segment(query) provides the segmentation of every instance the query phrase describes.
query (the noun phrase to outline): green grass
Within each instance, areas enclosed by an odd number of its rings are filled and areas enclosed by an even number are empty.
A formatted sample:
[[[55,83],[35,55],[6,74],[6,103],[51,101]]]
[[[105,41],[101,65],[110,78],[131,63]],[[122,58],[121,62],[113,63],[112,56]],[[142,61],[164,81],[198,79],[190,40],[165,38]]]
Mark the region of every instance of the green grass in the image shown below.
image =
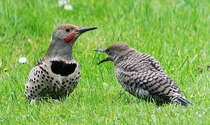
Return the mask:
[[[74,6],[72,11],[63,10],[63,7],[58,7],[58,1],[42,0],[1,0],[0,3],[0,94],[0,124],[197,124],[210,124],[209,115],[210,117],[210,94],[209,90],[210,80],[210,72],[205,70],[202,74],[194,70],[197,66],[206,67],[210,60],[210,33],[209,29],[210,15],[210,0],[129,0],[125,1],[119,0],[88,0],[76,1],[71,0],[70,4]],[[35,65],[39,58],[43,57],[50,43],[51,36],[55,28],[60,24],[68,23],[76,25],[80,27],[85,26],[95,26],[99,29],[84,34],[78,39],[74,46],[73,51],[74,56],[80,64],[82,69],[82,76],[76,90],[63,102],[53,101],[51,103],[43,102],[34,105],[30,105],[24,94],[25,85],[28,79],[28,75],[30,71]],[[150,54],[159,60],[167,73],[179,86],[187,98],[196,104],[188,107],[175,106],[175,104],[170,104],[158,107],[154,104],[139,100],[124,91],[116,79],[114,73],[113,62],[104,63],[99,66],[96,64],[107,55],[95,53],[92,49],[105,48],[117,41],[125,42],[140,52],[146,53]],[[26,57],[29,61],[25,64],[18,63],[19,57]],[[102,85],[107,82],[108,87]]]

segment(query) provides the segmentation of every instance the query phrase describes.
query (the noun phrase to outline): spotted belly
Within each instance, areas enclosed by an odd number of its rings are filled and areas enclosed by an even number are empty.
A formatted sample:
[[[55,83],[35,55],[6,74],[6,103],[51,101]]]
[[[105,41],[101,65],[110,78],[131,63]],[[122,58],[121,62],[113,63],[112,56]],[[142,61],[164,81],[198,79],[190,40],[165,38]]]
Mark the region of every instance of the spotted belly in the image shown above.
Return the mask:
[[[49,67],[41,65],[42,66],[37,66],[33,69],[32,70],[29,75],[29,79],[25,87],[25,94],[27,99],[45,98],[45,97],[55,99],[63,98],[67,96],[71,93],[73,92],[73,91],[76,87],[78,83],[79,79],[81,75],[81,71],[78,65],[74,70],[75,71],[70,74],[66,75],[67,73],[66,71],[64,76],[58,73],[56,75],[51,69],[51,67]]]

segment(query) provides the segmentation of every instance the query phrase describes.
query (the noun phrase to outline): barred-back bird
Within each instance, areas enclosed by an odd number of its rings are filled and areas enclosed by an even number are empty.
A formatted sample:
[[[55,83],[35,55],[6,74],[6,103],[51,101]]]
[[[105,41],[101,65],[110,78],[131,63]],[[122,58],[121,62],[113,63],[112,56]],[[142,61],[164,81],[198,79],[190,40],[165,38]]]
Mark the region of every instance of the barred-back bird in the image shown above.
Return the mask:
[[[159,62],[149,55],[148,54],[140,53],[134,49],[128,46],[127,44],[119,42],[120,43],[115,43],[104,50],[103,49],[99,49],[93,50],[105,53],[109,56],[107,58],[99,62],[98,64],[100,64],[107,61],[111,61],[114,62],[115,74],[117,79],[121,85],[126,91],[140,99],[143,99],[149,101],[154,101],[158,104],[156,105],[161,105],[165,103],[168,103],[172,101],[179,104],[183,106],[188,106],[186,105],[191,104],[191,102],[185,98],[180,89],[177,85],[163,70]]]
[[[94,27],[84,27],[80,28],[76,26],[68,24],[64,24],[57,27],[52,36],[52,41],[44,57],[39,60],[36,65],[31,71],[29,74],[29,79],[26,85],[25,86],[25,92],[26,98],[35,102],[36,99],[49,98],[56,99],[60,99],[64,98],[73,92],[78,83],[78,81],[81,75],[80,65],[72,55],[72,48],[75,42],[80,35],[85,32],[88,31],[93,30],[98,28]]]

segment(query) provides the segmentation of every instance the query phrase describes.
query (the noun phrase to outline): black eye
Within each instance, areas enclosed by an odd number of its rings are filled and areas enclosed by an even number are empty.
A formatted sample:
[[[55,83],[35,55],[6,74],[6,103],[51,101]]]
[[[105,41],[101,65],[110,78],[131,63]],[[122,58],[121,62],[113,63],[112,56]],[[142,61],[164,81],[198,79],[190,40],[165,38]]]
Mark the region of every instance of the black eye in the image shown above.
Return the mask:
[[[66,28],[66,32],[69,32],[70,30],[70,28]]]
[[[111,51],[108,49],[106,49],[106,52],[109,53]]]

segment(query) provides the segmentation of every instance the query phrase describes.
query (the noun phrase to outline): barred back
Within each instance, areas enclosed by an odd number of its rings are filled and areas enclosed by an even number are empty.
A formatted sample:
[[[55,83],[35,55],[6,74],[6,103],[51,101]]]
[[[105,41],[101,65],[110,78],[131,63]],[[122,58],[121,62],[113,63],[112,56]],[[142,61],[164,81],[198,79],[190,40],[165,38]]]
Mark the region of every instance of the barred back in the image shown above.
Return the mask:
[[[159,62],[156,60],[151,56],[150,55],[137,52],[135,49],[130,49],[130,50],[126,52],[116,59],[114,63],[115,63],[115,73],[118,80],[123,88],[131,94],[139,98],[143,98],[151,96],[155,96],[159,97],[163,99],[163,101],[169,101],[169,98],[173,101],[174,98],[178,97],[183,99],[186,100],[186,99],[181,92],[181,91],[177,85],[163,70]],[[189,102],[188,100],[185,102]],[[164,97],[169,97],[167,98]]]

